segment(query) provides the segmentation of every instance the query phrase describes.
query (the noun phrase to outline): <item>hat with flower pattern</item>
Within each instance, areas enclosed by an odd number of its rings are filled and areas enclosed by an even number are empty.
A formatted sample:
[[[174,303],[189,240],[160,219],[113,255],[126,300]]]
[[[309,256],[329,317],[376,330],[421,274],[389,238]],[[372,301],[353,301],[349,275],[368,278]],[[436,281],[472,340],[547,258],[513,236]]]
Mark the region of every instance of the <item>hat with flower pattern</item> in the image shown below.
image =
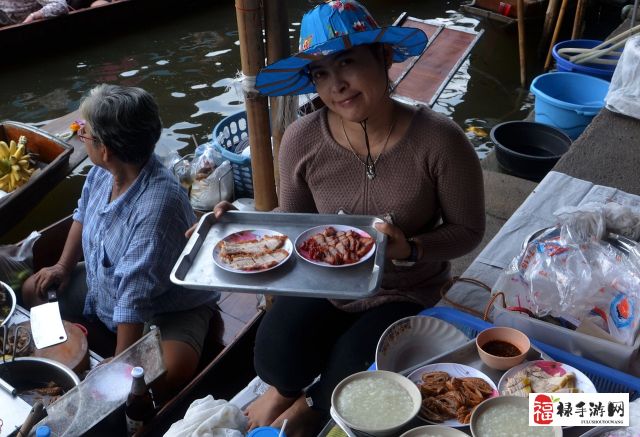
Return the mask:
[[[365,7],[355,0],[334,0],[318,5],[304,15],[302,19],[298,53],[269,65],[261,70],[256,78],[256,88],[264,95],[274,96],[312,93],[316,91],[308,73],[307,67],[309,63],[358,45],[378,43],[389,44],[393,51],[392,62],[401,62],[410,57],[420,55],[428,42],[426,34],[418,28],[394,26],[380,27]]]

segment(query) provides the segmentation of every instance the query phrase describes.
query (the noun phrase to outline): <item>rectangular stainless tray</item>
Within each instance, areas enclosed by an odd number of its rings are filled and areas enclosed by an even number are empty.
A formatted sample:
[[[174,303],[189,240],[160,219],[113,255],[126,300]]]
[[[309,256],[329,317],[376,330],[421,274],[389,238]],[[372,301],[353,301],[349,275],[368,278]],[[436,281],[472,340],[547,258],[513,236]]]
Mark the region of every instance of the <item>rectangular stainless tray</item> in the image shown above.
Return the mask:
[[[377,232],[373,224],[380,219],[370,216],[303,214],[263,212],[229,211],[217,220],[212,212],[203,216],[171,272],[171,282],[192,289],[225,291],[345,299],[356,299],[368,297],[376,293],[381,284],[384,266],[387,235]],[[361,264],[340,268],[332,268],[315,265],[299,257],[295,252],[283,265],[268,271],[252,274],[244,274],[225,271],[214,264],[213,257],[213,250],[218,241],[232,233],[249,229],[268,229],[283,233],[294,243],[297,237],[306,230],[312,227],[332,224],[353,226],[368,232],[376,241],[376,251],[373,257]]]
[[[502,371],[491,368],[482,362],[478,353],[475,338],[455,349],[432,358],[424,362],[423,365],[435,363],[454,363],[467,365],[480,371],[492,379],[496,386],[502,376],[506,371]],[[550,358],[538,349],[533,344],[524,360],[531,361]]]

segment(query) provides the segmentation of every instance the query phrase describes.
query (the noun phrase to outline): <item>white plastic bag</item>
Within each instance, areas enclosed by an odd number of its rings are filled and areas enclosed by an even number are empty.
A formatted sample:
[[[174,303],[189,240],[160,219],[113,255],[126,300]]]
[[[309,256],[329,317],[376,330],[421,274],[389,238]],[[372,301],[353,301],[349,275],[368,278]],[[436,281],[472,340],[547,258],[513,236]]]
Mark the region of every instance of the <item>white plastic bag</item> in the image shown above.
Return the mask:
[[[638,332],[640,311],[640,263],[633,251],[628,256],[624,256],[607,242],[597,238],[595,234],[603,234],[605,210],[602,205],[583,205],[584,210],[572,209],[559,210],[557,215],[561,225],[544,233],[529,243],[526,248],[502,273],[494,286],[493,292],[504,292],[508,307],[530,310],[537,317],[552,316],[577,326],[587,320],[591,327],[602,331],[601,337],[609,337],[622,344],[632,345]]]
[[[233,196],[233,173],[231,167],[231,163],[227,160],[217,167],[207,176],[203,178],[199,178],[197,172],[192,185],[190,196],[191,204],[194,209],[208,211],[212,210],[215,205],[221,201],[225,200],[230,201]]]
[[[631,38],[627,41],[612,78],[608,93],[605,99],[607,109],[635,118],[640,119],[640,34]]]

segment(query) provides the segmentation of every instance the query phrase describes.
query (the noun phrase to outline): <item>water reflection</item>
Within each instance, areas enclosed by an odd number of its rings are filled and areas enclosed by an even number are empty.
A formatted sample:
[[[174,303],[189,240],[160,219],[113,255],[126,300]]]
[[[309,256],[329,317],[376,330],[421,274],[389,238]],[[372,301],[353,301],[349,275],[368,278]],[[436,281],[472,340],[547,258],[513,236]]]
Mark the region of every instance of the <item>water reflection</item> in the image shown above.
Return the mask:
[[[17,120],[41,125],[76,109],[83,94],[97,84],[103,82],[142,87],[152,93],[159,103],[164,128],[157,150],[162,155],[176,150],[183,154],[193,151],[193,135],[198,143],[210,140],[212,129],[218,121],[242,108],[242,92],[232,85],[240,67],[237,26],[233,2],[212,2],[212,6],[191,16],[179,17],[170,22],[120,37],[109,38],[99,45],[61,50],[57,57],[0,70],[0,110],[0,118]],[[491,149],[486,137],[479,134],[501,121],[524,118],[533,103],[527,91],[519,88],[517,45],[515,38],[489,22],[480,21],[457,12],[459,0],[443,2],[426,2],[422,0],[366,0],[367,7],[382,25],[392,24],[401,12],[408,11],[410,15],[422,19],[435,19],[442,24],[464,30],[485,30],[483,37],[448,85],[435,105],[434,109],[453,118],[467,133],[481,158]],[[71,199],[68,205],[56,208],[55,217],[45,213],[48,223],[71,212],[80,190],[82,175],[87,172],[83,169],[56,191]],[[306,0],[287,1],[292,49],[296,50],[300,16],[310,7]]]

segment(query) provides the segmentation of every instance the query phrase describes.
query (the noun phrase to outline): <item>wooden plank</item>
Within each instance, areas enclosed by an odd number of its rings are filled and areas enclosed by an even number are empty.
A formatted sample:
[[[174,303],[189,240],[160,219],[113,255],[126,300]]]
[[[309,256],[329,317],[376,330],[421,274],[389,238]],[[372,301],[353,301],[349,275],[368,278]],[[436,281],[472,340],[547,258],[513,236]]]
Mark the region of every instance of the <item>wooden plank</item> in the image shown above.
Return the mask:
[[[417,60],[415,57],[408,59],[401,63],[394,63],[389,70],[389,76],[391,83],[394,83],[410,69]],[[416,20],[409,17],[403,21],[402,25],[405,25],[419,28],[425,32],[429,40],[430,45],[433,37],[438,33],[440,26],[435,25]]]
[[[469,49],[477,38],[477,34],[445,28],[438,35],[429,45],[427,49],[409,72],[396,88],[395,93],[399,97],[429,105],[457,69],[462,59],[467,56]]]
[[[50,121],[48,123],[41,127],[41,129],[54,135],[68,131],[69,127],[72,122],[81,118],[79,110],[75,110],[69,114]],[[70,157],[67,174],[69,173],[87,158],[87,153],[83,143],[75,135],[70,139],[65,142],[73,147],[73,152]]]
[[[218,303],[218,305],[223,313],[225,313],[234,318],[244,323],[248,322],[254,318],[256,312],[258,311],[257,306],[258,302],[256,294],[240,293],[229,293],[226,297]]]
[[[221,344],[226,347],[232,344],[243,330],[245,326],[245,322],[243,322],[223,312],[220,312],[221,318],[224,325],[219,328],[221,329],[219,333],[221,336]],[[256,313],[254,312],[254,318]]]

